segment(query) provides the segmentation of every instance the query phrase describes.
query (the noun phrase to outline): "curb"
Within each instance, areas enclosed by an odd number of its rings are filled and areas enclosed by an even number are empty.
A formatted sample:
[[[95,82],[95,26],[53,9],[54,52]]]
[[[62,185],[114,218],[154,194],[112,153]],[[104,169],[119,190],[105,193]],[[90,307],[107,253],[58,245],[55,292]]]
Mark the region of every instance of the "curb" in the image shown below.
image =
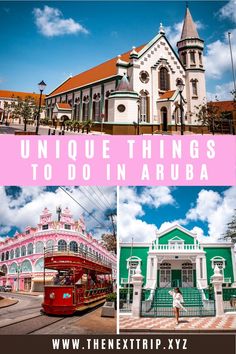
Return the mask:
[[[12,306],[18,303],[20,301],[18,300],[9,300],[9,302],[5,305],[1,305],[1,299],[0,302],[0,309]],[[6,299],[7,298],[3,298],[2,300]]]

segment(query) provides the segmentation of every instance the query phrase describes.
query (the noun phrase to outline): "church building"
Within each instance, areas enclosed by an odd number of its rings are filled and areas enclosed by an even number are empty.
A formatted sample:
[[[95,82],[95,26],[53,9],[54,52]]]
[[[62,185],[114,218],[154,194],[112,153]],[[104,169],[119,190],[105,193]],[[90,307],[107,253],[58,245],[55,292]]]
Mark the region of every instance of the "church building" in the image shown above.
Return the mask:
[[[93,130],[102,131],[111,134],[138,134],[147,133],[181,131],[189,131],[196,133],[200,131],[200,124],[197,117],[197,107],[206,103],[206,97],[205,74],[203,58],[204,41],[200,38],[188,7],[186,9],[181,36],[177,44],[178,54],[172,47],[166,36],[164,26],[160,25],[159,33],[147,43],[138,47],[134,47],[129,51],[105,62],[91,69],[69,78],[54,90],[46,97],[47,117],[54,121],[77,120],[82,122],[93,121]]]

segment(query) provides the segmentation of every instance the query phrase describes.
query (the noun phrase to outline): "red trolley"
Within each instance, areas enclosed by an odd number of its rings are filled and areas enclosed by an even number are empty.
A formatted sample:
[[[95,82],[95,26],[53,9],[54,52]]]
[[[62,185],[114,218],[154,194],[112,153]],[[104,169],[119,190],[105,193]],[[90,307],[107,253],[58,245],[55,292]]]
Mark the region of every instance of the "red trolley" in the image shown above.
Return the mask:
[[[44,301],[42,306],[46,314],[63,315],[70,315],[78,311],[82,311],[100,304],[104,303],[106,298],[107,294],[112,292],[112,264],[103,259],[99,258],[94,254],[89,252],[85,252],[79,249],[75,252],[67,249],[63,250],[59,247],[52,247],[45,250],[44,257],[44,280],[46,270],[55,270],[55,275],[53,281],[53,285],[44,285]]]

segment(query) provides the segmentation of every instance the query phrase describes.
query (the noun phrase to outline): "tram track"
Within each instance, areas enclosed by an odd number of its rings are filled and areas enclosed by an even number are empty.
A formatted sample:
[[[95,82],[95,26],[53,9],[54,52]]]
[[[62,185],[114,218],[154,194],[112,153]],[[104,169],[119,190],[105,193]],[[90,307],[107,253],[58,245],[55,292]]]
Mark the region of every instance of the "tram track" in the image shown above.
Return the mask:
[[[34,316],[29,318],[20,319],[20,320],[13,323],[9,323],[0,327],[0,335],[32,335],[39,330],[43,329],[47,327],[63,320],[67,318],[83,318],[87,316],[98,308],[102,306],[102,304],[98,304],[92,308],[88,308],[88,309],[76,314],[69,316],[49,316],[43,313],[38,313]]]
[[[32,334],[38,330],[46,327],[51,325],[64,319],[66,317],[57,317],[47,316],[43,314],[40,314],[33,317],[26,319],[21,320],[17,322],[3,326],[0,329],[0,335],[6,335],[10,334],[19,335],[23,335]]]

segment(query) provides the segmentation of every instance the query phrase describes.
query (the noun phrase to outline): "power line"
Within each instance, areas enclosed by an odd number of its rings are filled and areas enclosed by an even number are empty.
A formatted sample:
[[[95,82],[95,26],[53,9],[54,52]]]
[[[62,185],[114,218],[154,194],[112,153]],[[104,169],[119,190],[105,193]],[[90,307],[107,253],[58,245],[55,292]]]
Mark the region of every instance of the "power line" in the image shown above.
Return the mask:
[[[94,199],[95,197],[96,196],[99,203],[104,210],[104,206],[107,210],[107,205],[105,204],[104,203],[97,193],[96,190],[95,191],[93,187],[88,187],[92,190]]]
[[[102,210],[102,212],[104,211],[104,207],[102,205],[102,209],[97,205],[99,204],[96,204],[94,199],[91,197],[90,198],[90,193],[87,191],[85,187],[83,187],[85,189],[82,189],[82,187],[80,187],[79,188],[83,195],[85,195],[86,198],[90,201],[91,201],[93,208],[95,204],[98,208],[98,209]]]
[[[96,187],[99,191],[100,193],[106,201],[112,210],[112,206],[110,202],[107,198],[105,194],[100,190],[100,187],[96,186]]]
[[[87,211],[85,212],[89,214],[88,215],[98,222],[100,225],[106,229],[107,227],[104,223],[100,222],[96,217],[92,215],[92,212],[90,212],[80,203],[70,194],[62,187],[60,185],[59,188],[63,191],[74,201],[84,210]]]

